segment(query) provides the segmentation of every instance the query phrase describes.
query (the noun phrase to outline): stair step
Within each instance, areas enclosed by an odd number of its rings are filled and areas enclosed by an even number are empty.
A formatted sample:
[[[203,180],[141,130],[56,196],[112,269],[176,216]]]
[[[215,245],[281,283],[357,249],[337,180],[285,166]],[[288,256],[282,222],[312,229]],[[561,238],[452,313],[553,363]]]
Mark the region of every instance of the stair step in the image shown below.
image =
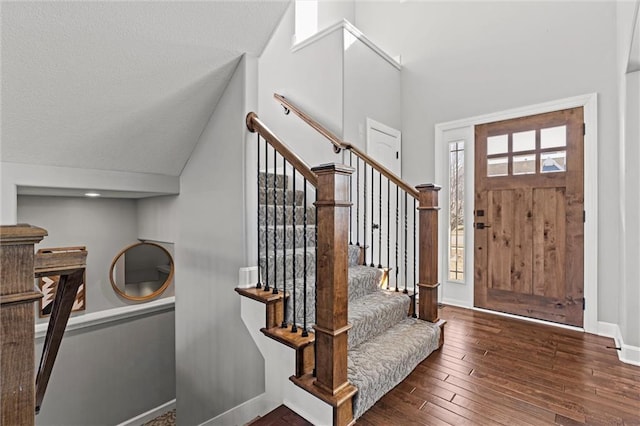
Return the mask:
[[[362,343],[348,351],[348,380],[359,389],[353,401],[354,419],[359,417],[372,406],[379,399],[408,376],[415,368],[421,362],[432,352],[438,348],[441,330],[439,325],[414,318],[406,318],[375,337]]]
[[[272,188],[274,184],[274,180],[275,178],[276,188],[286,189],[288,186],[288,182],[289,180],[287,176],[279,174],[260,172],[258,175],[258,182],[259,188],[264,188],[265,184],[265,178],[266,180],[266,184],[268,188]]]
[[[382,333],[393,325],[406,319],[409,311],[410,299],[406,294],[383,290],[380,290],[359,298],[349,304],[348,315],[348,320],[352,327],[349,331],[348,336],[348,347],[353,348],[365,341],[374,337]]]
[[[315,247],[307,247],[305,248],[296,249],[294,257],[293,250],[276,250],[268,251],[260,257],[259,263],[261,270],[261,276],[263,281],[266,279],[270,287],[277,283],[278,288],[282,287],[282,281],[300,278],[306,276],[313,276],[315,273],[316,255],[316,251]],[[306,272],[305,274],[304,259],[305,251],[306,253]],[[268,271],[266,270],[267,262],[268,258]],[[295,271],[293,269],[295,258]]]
[[[304,206],[304,192],[300,190],[293,191],[288,189],[287,190],[279,188],[275,189],[271,188],[267,188],[266,193],[262,186],[259,193],[259,204],[262,205],[284,205],[282,204],[291,205]],[[274,192],[275,194],[275,203],[274,200]],[[284,202],[286,197],[286,203]]]
[[[278,326],[282,323],[284,315],[284,310],[283,305],[280,301],[285,298],[285,294],[282,292],[275,294],[270,290],[266,291],[262,288],[250,287],[252,288],[235,288],[236,292],[241,295],[265,304],[266,313],[265,320],[265,327],[268,328]]]
[[[310,373],[313,371],[315,361],[314,352],[315,333],[309,331],[308,336],[302,336],[302,328],[298,328],[296,332],[292,332],[292,328],[290,325],[285,328],[279,326],[270,328],[264,328],[260,331],[267,336],[295,350],[296,352],[296,377],[300,377],[305,374]]]
[[[265,231],[266,233],[266,251],[273,251],[275,245],[276,250],[282,250],[285,246],[286,241],[286,249],[291,249],[295,246],[297,248],[314,247],[316,243],[316,229],[315,225],[307,225],[305,234],[305,227],[302,225],[280,225],[273,227],[260,226],[260,239],[261,249],[264,254],[265,246]],[[275,244],[274,242],[274,233],[275,234]]]
[[[348,270],[348,299],[351,303],[359,298],[380,290],[380,285],[382,274],[380,270],[368,266],[360,265],[350,266]]]
[[[350,244],[348,247],[348,258],[349,266],[353,266],[362,264],[363,263],[363,259],[361,258],[362,254],[362,249],[361,247],[356,245]]]
[[[277,206],[269,205],[265,207],[267,211],[265,217],[265,210],[264,206],[260,209],[260,213],[258,216],[260,226],[274,226],[274,213],[275,215],[275,225],[290,225],[294,224],[293,217],[294,208],[295,210],[295,225],[304,225],[304,214],[306,209],[307,217],[307,225],[315,225],[316,221],[316,213],[315,206],[304,207],[300,206],[295,207],[289,206],[284,207],[281,205]]]

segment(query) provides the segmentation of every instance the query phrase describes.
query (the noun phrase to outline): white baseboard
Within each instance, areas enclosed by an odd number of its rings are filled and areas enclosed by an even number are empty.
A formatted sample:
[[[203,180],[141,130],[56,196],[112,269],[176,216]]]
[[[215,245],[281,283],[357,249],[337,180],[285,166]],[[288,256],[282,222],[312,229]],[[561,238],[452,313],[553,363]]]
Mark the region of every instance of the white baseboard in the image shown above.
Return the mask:
[[[449,305],[457,307],[469,309],[473,309],[473,306],[469,305],[468,301],[455,299],[446,297],[442,297],[441,303],[445,305]]]
[[[250,421],[257,417],[256,413],[263,415],[271,411],[277,407],[280,404],[269,399],[267,394],[263,393],[203,423],[199,426],[228,426],[235,425],[239,426],[247,424]]]
[[[598,335],[613,338],[616,346],[621,349],[617,351],[619,360],[625,363],[633,365],[640,366],[640,347],[628,345],[625,344],[623,340],[621,330],[617,324],[602,322],[598,322]]]
[[[170,401],[146,412],[119,424],[118,426],[139,426],[144,424],[147,422],[152,420],[165,413],[174,409],[176,405],[176,400],[174,399]]]

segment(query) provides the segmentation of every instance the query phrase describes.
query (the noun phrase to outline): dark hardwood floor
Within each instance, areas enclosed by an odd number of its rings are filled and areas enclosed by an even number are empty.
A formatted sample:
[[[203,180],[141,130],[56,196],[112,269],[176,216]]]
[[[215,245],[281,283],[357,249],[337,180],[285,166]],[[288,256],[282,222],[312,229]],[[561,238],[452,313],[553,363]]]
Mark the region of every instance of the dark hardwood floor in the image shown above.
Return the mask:
[[[640,425],[640,368],[622,363],[618,360],[612,339],[460,308],[447,306],[440,310],[441,318],[447,320],[444,346],[425,360],[399,385],[381,399],[355,423],[360,426],[381,425],[579,425]],[[266,425],[309,424],[292,422],[305,420],[285,408],[278,413],[286,413],[287,419],[264,422],[256,421],[253,425]]]
[[[596,425],[640,425],[640,368],[619,362],[612,339],[550,326],[508,318],[492,314],[447,306],[441,310],[441,317],[447,320],[444,346],[420,364],[412,374],[383,398],[357,421],[358,425],[395,425],[404,424],[427,425],[544,425],[552,424],[567,425],[585,424]]]

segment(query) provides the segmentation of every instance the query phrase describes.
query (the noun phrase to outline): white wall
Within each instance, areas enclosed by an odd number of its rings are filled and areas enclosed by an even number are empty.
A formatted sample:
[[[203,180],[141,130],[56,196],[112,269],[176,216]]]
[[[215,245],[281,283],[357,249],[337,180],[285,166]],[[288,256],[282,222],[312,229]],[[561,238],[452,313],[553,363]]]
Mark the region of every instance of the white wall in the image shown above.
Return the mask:
[[[240,63],[204,131],[181,176],[181,192],[177,200],[178,236],[176,243],[176,372],[177,422],[186,425],[199,424],[264,392],[264,361],[240,319],[240,298],[233,290],[238,284],[238,270],[244,266],[247,249],[245,230],[245,128],[244,119],[248,108],[255,109],[255,105],[246,105],[246,79],[256,79],[256,75],[249,75],[246,57]]]
[[[343,71],[344,78],[343,89],[344,114],[343,121],[343,139],[366,151],[366,118],[370,118],[396,129],[401,129],[402,124],[401,101],[401,71],[392,65],[363,42],[355,38],[346,28],[344,34],[345,41]]]
[[[136,242],[136,216],[134,200],[28,196],[18,196],[18,222],[29,223],[47,229],[48,235],[35,248],[75,246],[86,246],[88,251],[86,272],[87,276],[86,292],[87,310],[73,315],[99,311],[116,307],[127,306],[127,302],[117,296],[112,287],[108,276],[111,263],[114,257],[122,248]]]
[[[151,197],[140,199],[136,201],[137,213],[137,231],[139,239],[166,242],[175,242],[177,238],[177,196],[162,196],[160,197]]]
[[[15,224],[17,219],[17,186],[72,190],[93,190],[129,193],[145,193],[145,196],[154,195],[175,194],[179,193],[179,178],[175,176],[152,174],[76,168],[0,162],[0,223],[7,225]]]
[[[623,242],[623,270],[620,327],[625,344],[640,347],[640,281],[638,277],[638,266],[640,262],[640,225],[638,220],[640,209],[640,170],[638,166],[640,162],[640,102],[640,70],[625,75],[626,98],[624,114],[625,120],[624,134],[625,138],[624,152],[625,186],[623,212],[624,218],[621,242]]]
[[[640,26],[638,12],[640,1],[617,1],[617,56],[619,89],[620,157],[619,182],[621,195],[619,204],[620,210],[620,228],[621,282],[620,331],[625,345],[640,347],[640,283],[637,272],[637,266],[640,262],[640,249],[638,245],[640,238],[640,226],[638,222],[638,212],[640,208],[640,190],[638,184],[640,177],[638,166],[640,162],[640,120],[640,71],[627,73],[634,28]],[[640,52],[635,52],[634,58],[638,56]]]
[[[40,413],[36,416],[36,426],[57,426],[115,425],[121,423],[173,400],[175,393],[174,311],[170,308],[162,311],[108,324],[65,333],[43,402]],[[42,352],[43,339],[36,339],[36,369]]]
[[[450,2],[356,2],[356,25],[375,42],[393,54],[401,54],[403,59],[402,89],[403,139],[403,177],[411,183],[420,183],[434,179],[434,124],[595,92],[598,93],[599,187],[599,320],[617,324],[620,301],[618,196],[618,129],[617,116],[618,100],[616,74],[616,3],[566,2]]]
[[[274,133],[278,136],[312,167],[320,164],[339,161],[341,157],[334,154],[330,143],[298,118],[292,115],[284,116],[282,107],[273,99],[274,92],[289,98],[296,104],[334,133],[341,135],[343,115],[342,82],[343,73],[342,44],[342,31],[336,31],[317,42],[295,52],[291,52],[294,29],[294,4],[292,3],[259,59],[259,82],[258,115]]]

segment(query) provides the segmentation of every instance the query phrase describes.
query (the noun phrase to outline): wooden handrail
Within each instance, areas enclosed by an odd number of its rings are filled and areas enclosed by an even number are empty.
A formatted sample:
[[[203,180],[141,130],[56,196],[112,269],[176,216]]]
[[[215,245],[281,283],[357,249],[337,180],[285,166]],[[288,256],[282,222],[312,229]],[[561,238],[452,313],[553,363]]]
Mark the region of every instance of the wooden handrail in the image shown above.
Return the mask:
[[[353,145],[340,139],[333,133],[319,123],[282,95],[275,93],[274,98],[284,107],[286,111],[292,111],[307,124],[313,128],[330,141],[335,148],[349,150],[384,176],[403,190],[415,199],[419,199],[419,192],[377,161]]]
[[[292,165],[296,170],[302,174],[304,178],[316,188],[318,185],[318,177],[304,161],[296,154],[282,141],[260,120],[255,112],[249,112],[246,117],[246,124],[249,131],[253,133],[257,132],[259,134],[268,141],[270,145]]]

